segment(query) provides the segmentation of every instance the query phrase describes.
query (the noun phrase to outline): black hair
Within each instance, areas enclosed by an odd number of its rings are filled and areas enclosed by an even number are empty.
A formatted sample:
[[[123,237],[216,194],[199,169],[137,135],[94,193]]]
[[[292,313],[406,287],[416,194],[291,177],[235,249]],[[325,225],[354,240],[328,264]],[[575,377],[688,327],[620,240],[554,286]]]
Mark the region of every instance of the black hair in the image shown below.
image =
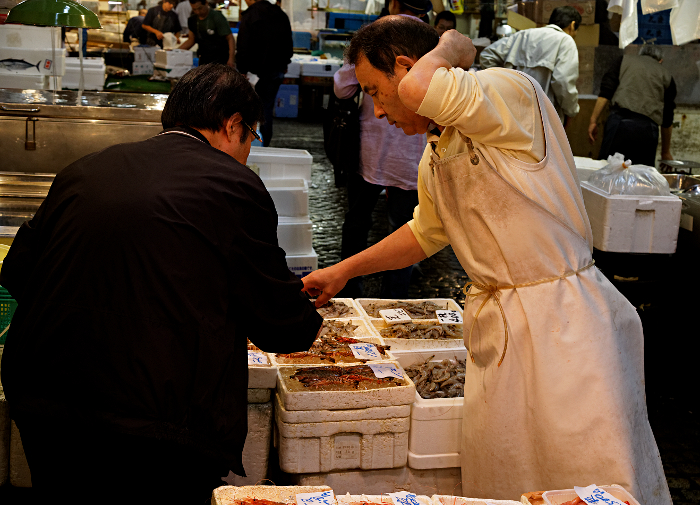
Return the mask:
[[[348,47],[345,52],[345,58],[351,64],[357,64],[360,58],[365,57],[372,66],[389,76],[394,76],[395,61],[397,56],[407,56],[417,59],[425,55],[437,46],[439,38],[434,28],[414,17],[396,15],[394,16],[387,16],[362,27],[354,34]]]
[[[162,126],[166,129],[182,125],[198,129],[217,131],[224,127],[225,121],[239,112],[243,121],[252,127],[263,120],[261,100],[245,77],[229,66],[217,63],[210,63],[191,70],[181,78],[167,99],[161,117]],[[250,132],[244,127],[241,141],[245,141]]]
[[[439,13],[436,16],[434,20],[434,26],[438,26],[437,25],[440,20],[444,20],[450,22],[452,22],[455,27],[456,27],[456,17],[451,11],[447,10],[444,10]]]
[[[192,4],[200,3],[203,5],[207,5],[207,0],[189,0],[189,3]]]
[[[558,26],[563,29],[569,26],[573,20],[574,24],[574,29],[577,31],[582,21],[581,15],[573,6],[564,6],[554,9],[550,17],[548,24],[553,24]]]

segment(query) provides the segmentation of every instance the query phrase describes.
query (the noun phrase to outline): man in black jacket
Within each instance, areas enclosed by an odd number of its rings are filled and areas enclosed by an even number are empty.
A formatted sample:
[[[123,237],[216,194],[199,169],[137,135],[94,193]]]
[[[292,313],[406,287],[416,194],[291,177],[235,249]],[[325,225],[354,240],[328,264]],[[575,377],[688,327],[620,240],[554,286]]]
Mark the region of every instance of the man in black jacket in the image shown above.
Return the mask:
[[[212,64],[196,68],[184,76],[169,97],[162,114],[163,132],[145,141],[114,146],[82,158],[60,172],[34,218],[21,227],[3,264],[0,282],[19,303],[5,345],[1,378],[12,416],[20,430],[37,498],[55,501],[125,503],[204,503],[229,469],[244,476],[241,457],[247,430],[247,337],[263,350],[284,353],[309,349],[323,321],[300,291],[302,284],[288,269],[277,239],[277,214],[272,200],[258,176],[245,166],[255,126],[261,118],[261,103],[244,77],[226,65]]]
[[[249,72],[258,76],[259,80],[254,87],[263,102],[264,122],[261,128],[264,146],[269,146],[272,135],[273,110],[276,96],[293,53],[293,45],[291,27],[288,16],[279,7],[266,0],[245,0],[248,7],[242,14],[237,41],[236,65],[239,71],[245,75]]]

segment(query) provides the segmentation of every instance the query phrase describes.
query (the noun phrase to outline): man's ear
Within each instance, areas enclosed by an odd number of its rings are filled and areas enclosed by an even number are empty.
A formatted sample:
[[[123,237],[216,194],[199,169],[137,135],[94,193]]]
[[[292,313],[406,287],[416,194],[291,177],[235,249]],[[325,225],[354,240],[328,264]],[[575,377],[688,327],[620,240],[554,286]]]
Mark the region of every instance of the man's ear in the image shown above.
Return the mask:
[[[242,116],[238,112],[226,120],[224,125],[227,138],[231,142],[234,138],[234,132],[237,132],[236,135],[240,135],[238,131],[240,126],[242,122]]]
[[[406,69],[408,72],[416,62],[418,60],[404,55],[396,57],[395,66],[397,70],[401,68]]]

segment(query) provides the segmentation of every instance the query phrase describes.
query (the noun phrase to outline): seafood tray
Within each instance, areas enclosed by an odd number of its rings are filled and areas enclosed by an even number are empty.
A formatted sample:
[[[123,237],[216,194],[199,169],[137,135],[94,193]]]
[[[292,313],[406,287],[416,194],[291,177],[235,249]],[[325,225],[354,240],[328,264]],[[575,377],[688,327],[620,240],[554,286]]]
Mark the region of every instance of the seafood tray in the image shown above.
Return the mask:
[[[340,495],[336,497],[338,505],[393,505],[391,497],[385,494],[383,495],[348,495]],[[416,501],[422,505],[434,505],[430,497],[423,495],[416,495]]]
[[[506,500],[482,499],[459,497],[460,496],[437,495],[433,495],[432,500],[434,505],[512,505],[522,505],[520,501]]]
[[[355,300],[358,306],[361,310],[362,316],[372,320],[377,319],[382,320],[381,316],[377,313],[371,316],[373,307],[382,310],[385,308],[398,308],[395,304],[424,304],[430,302],[436,305],[438,309],[445,310],[454,310],[462,314],[464,310],[452,299],[406,299],[402,300],[360,298]],[[429,320],[437,320],[437,316],[433,313],[433,315],[427,314],[424,315],[417,313],[411,315],[412,319]]]
[[[244,486],[240,487],[234,486],[220,486],[213,491],[211,505],[272,505],[276,504],[285,505],[294,505],[296,502],[296,495],[302,493],[324,492],[332,489],[327,486]],[[273,503],[260,503],[256,504],[254,500],[265,500]]]
[[[363,360],[355,358],[347,343],[344,348],[330,349],[326,352],[321,351],[315,352],[315,347],[319,344],[321,339],[317,339],[314,343],[314,346],[307,352],[302,352],[287,354],[269,354],[271,361],[275,366],[284,365],[342,365],[346,364],[355,365],[364,363],[368,360]],[[374,337],[365,337],[360,340],[356,339],[358,343],[365,342],[375,344],[381,354],[383,346],[382,338]],[[394,360],[393,356],[388,350],[384,350],[382,360],[377,361]]]
[[[275,399],[276,410],[279,415],[279,419],[285,423],[297,424],[302,423],[317,423],[343,421],[370,420],[377,420],[402,417],[409,417],[411,413],[411,405],[394,405],[383,407],[374,407],[359,409],[337,410],[310,410],[302,411],[286,410],[283,405],[278,392]]]
[[[397,351],[408,350],[454,348],[465,348],[464,339],[463,338],[395,338],[382,336],[382,330],[388,331],[390,327],[381,319],[372,319],[371,324],[386,344],[393,350]],[[439,325],[437,321],[433,320],[414,320],[412,324],[422,327],[428,325],[436,327],[442,333],[444,327],[448,327],[448,331],[445,334],[449,336],[450,331],[464,335],[464,324]],[[412,331],[410,325],[391,325],[395,327],[402,327],[398,330]]]
[[[423,399],[417,391],[411,411],[411,429],[409,441],[408,463],[411,468],[420,469],[451,468],[460,466],[460,446],[454,442],[461,440],[461,433],[464,397],[447,398]],[[445,349],[426,351],[399,351],[395,354],[398,361],[404,368],[424,362],[428,359],[439,362],[446,359],[464,361],[468,359],[467,349]]]
[[[287,473],[312,473],[342,470],[361,469],[365,470],[402,467],[406,466],[410,420],[409,416],[380,419],[367,419],[302,423],[287,423],[281,420],[285,415],[285,409],[278,403],[275,408],[276,428],[275,444],[278,450],[280,469]],[[356,415],[362,415],[363,409],[357,409]]]
[[[316,310],[326,319],[351,318],[357,318],[361,317],[361,310],[356,305],[355,301],[350,298],[334,298]],[[331,306],[334,302],[336,306],[341,305],[340,309],[344,311],[342,312],[333,311]],[[342,306],[348,307],[343,310]]]
[[[568,501],[574,500],[578,496],[573,488],[566,490],[557,490],[547,491],[543,493],[542,498],[547,505],[560,505]],[[638,501],[623,487],[615,484],[611,485],[600,485],[599,487],[617,499],[624,502],[627,501],[631,505],[640,505]]]
[[[415,388],[412,382],[404,373],[402,379],[392,379],[393,382],[370,379],[356,383],[339,381],[334,384],[333,380],[339,376],[335,372],[340,369],[346,374],[352,374],[357,370],[365,370],[370,367],[366,365],[342,366],[328,366],[305,367],[297,366],[278,366],[278,392],[283,407],[288,410],[338,410],[412,404],[415,398]],[[304,370],[313,370],[314,375],[328,373],[329,382],[310,386],[306,386],[298,380],[292,377],[298,372],[302,374]]]

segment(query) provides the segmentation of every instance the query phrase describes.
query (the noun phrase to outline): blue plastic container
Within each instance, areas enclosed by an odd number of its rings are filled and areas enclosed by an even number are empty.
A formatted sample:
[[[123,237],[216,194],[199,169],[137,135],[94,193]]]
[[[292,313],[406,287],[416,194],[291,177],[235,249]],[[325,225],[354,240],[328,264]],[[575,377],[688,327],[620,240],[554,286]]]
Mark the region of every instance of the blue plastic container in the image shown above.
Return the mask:
[[[299,86],[297,85],[285,84],[281,85],[276,98],[274,111],[275,117],[281,117],[296,118],[298,115],[299,91]]]

